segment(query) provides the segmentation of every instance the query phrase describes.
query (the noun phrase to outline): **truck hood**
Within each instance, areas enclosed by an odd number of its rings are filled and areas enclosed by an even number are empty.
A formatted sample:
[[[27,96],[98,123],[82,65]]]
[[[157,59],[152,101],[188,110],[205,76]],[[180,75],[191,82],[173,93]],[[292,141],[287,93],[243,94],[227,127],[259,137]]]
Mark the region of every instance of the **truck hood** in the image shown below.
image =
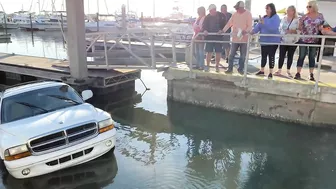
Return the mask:
[[[73,125],[82,123],[87,122],[96,122],[105,119],[109,118],[107,113],[98,109],[91,105],[86,103],[81,105],[75,106],[36,116],[8,123],[1,125],[2,136],[1,139],[2,144],[1,147],[11,147],[13,146],[27,143],[28,140],[34,137],[48,133],[68,127]]]

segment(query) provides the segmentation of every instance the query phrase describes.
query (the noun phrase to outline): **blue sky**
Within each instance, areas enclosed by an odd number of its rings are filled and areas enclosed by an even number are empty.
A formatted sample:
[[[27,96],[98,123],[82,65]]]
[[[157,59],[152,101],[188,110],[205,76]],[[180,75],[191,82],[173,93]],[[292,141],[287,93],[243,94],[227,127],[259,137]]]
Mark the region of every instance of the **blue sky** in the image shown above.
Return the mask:
[[[120,8],[122,4],[127,4],[127,0],[84,0],[86,12],[95,13],[97,12],[97,5],[99,2],[99,12],[104,13],[113,13]],[[286,7],[290,5],[298,5],[299,11],[303,11],[306,4],[306,0],[297,0],[298,4],[296,4],[296,0],[252,0],[252,13],[255,17],[260,14],[264,14],[264,6],[268,3],[272,2],[276,5],[277,9],[281,9]],[[180,5],[184,13],[190,15],[195,15],[196,11],[195,9],[199,6],[203,6],[207,7],[211,2],[219,6],[224,3],[228,5],[229,9],[233,10],[233,6],[238,0],[180,0]],[[30,6],[32,7],[32,11],[38,12],[38,0],[0,0],[6,12],[14,12],[19,10],[23,7],[25,10],[29,10]],[[140,15],[140,12],[144,12],[144,16],[152,16],[153,12],[153,0],[128,0],[130,5],[130,10],[135,11]],[[156,16],[163,16],[167,15],[171,12],[174,5],[174,0],[156,0],[155,7],[156,12]],[[51,4],[52,0],[40,0],[40,5],[43,9],[47,9],[51,10]],[[55,0],[56,9],[61,9],[62,3],[66,0]],[[107,6],[104,5],[106,1]]]

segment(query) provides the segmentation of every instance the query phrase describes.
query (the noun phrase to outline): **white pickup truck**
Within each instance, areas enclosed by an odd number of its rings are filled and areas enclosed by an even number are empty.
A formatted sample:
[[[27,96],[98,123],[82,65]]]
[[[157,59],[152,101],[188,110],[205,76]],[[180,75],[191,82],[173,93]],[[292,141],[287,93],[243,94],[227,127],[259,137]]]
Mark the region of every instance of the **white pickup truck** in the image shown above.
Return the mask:
[[[6,168],[12,176],[19,179],[33,177],[45,174],[69,167],[84,163],[102,155],[114,148],[116,131],[114,127],[114,122],[108,113],[84,102],[94,94],[89,90],[83,91],[81,96],[71,87],[63,83],[57,82],[41,81],[11,88],[6,90],[1,93],[0,110],[0,156],[3,161]]]

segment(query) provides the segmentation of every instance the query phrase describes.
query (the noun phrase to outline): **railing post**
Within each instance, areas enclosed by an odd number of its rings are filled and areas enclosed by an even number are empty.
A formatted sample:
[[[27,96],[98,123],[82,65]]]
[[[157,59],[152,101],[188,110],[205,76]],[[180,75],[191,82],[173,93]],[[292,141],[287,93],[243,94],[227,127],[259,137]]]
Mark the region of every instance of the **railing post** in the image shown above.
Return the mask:
[[[128,34],[128,44],[130,51],[131,49],[131,40],[129,32]]]
[[[247,48],[245,61],[244,64],[244,71],[243,82],[244,88],[247,84],[247,70],[249,59],[250,48],[251,36],[249,33],[248,35]]]
[[[323,56],[324,49],[325,43],[325,36],[322,36],[321,44],[319,54],[319,59],[318,64],[317,75],[314,88],[314,93],[317,94],[319,89],[318,84],[320,80],[321,64],[322,64]]]
[[[190,69],[189,73],[189,77],[192,78],[193,78],[193,50],[195,43],[194,45],[195,41],[194,42],[195,38],[191,40],[191,43],[189,53],[189,69]]]
[[[176,66],[177,62],[176,53],[176,37],[174,33],[171,33],[172,41],[172,54],[173,62],[173,66]]]
[[[151,43],[150,50],[151,54],[152,68],[155,68],[156,66],[156,62],[155,47],[155,43],[154,39],[155,41],[154,35],[155,34],[151,33],[150,41]]]
[[[104,46],[105,60],[107,70],[109,68],[108,57],[107,51],[106,38],[106,34],[103,34]]]

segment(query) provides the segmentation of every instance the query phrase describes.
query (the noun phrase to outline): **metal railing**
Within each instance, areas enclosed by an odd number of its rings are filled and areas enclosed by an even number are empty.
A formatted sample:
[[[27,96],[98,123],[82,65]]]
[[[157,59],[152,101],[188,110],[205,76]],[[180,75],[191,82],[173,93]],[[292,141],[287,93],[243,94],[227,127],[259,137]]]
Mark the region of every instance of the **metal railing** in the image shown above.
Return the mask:
[[[285,35],[277,34],[258,34],[250,35],[252,34],[247,34],[248,38],[247,42],[236,42],[239,43],[247,44],[247,51],[245,60],[244,65],[244,71],[243,78],[242,82],[243,86],[246,86],[247,75],[247,69],[249,58],[249,56],[251,48],[250,49],[251,44],[264,45],[286,45],[299,46],[314,47],[318,47],[320,48],[319,53],[319,58],[317,70],[315,83],[314,88],[314,94],[318,93],[319,89],[318,84],[320,80],[321,69],[322,61],[323,63],[323,58],[324,48],[336,48],[336,46],[334,45],[325,45],[326,39],[336,39],[336,36],[324,35],[298,35],[296,34],[286,35],[288,37],[305,38],[317,38],[321,39],[321,44],[312,44],[290,43],[266,43],[254,41],[251,41],[252,37],[258,37],[258,38],[262,36],[269,37],[284,37]],[[222,41],[200,40],[196,39],[196,37],[201,36],[204,36],[204,33],[200,33],[194,38],[192,39],[190,47],[189,58],[190,77],[194,77],[193,70],[193,51],[195,43],[205,43],[209,42],[214,43],[234,43],[231,41],[226,41],[220,40]],[[228,35],[232,36],[238,34],[230,33],[221,33],[223,34],[217,33],[209,33],[206,35],[222,35],[220,36]]]
[[[86,49],[88,56],[93,58],[93,61],[87,63],[95,65],[101,65],[101,62],[95,60],[101,56],[107,69],[118,68],[145,68],[156,69],[158,65],[170,65],[168,66],[176,65],[177,61],[177,46],[182,45],[186,46],[191,43],[191,40],[178,39],[178,35],[187,35],[184,33],[175,33],[168,29],[140,29],[136,28],[122,31],[110,32],[102,32],[86,33],[86,39],[88,43]],[[119,60],[122,58],[116,58],[109,55],[113,55],[112,50],[120,50],[118,51],[114,51],[114,54],[120,53],[123,49],[141,65],[127,64],[117,65],[111,60]],[[150,56],[150,60],[145,56],[147,52]],[[167,58],[164,54],[169,54],[172,58]],[[139,52],[143,52],[144,56],[139,55]],[[137,45],[143,48],[133,48]],[[158,55],[162,59],[156,60]]]

